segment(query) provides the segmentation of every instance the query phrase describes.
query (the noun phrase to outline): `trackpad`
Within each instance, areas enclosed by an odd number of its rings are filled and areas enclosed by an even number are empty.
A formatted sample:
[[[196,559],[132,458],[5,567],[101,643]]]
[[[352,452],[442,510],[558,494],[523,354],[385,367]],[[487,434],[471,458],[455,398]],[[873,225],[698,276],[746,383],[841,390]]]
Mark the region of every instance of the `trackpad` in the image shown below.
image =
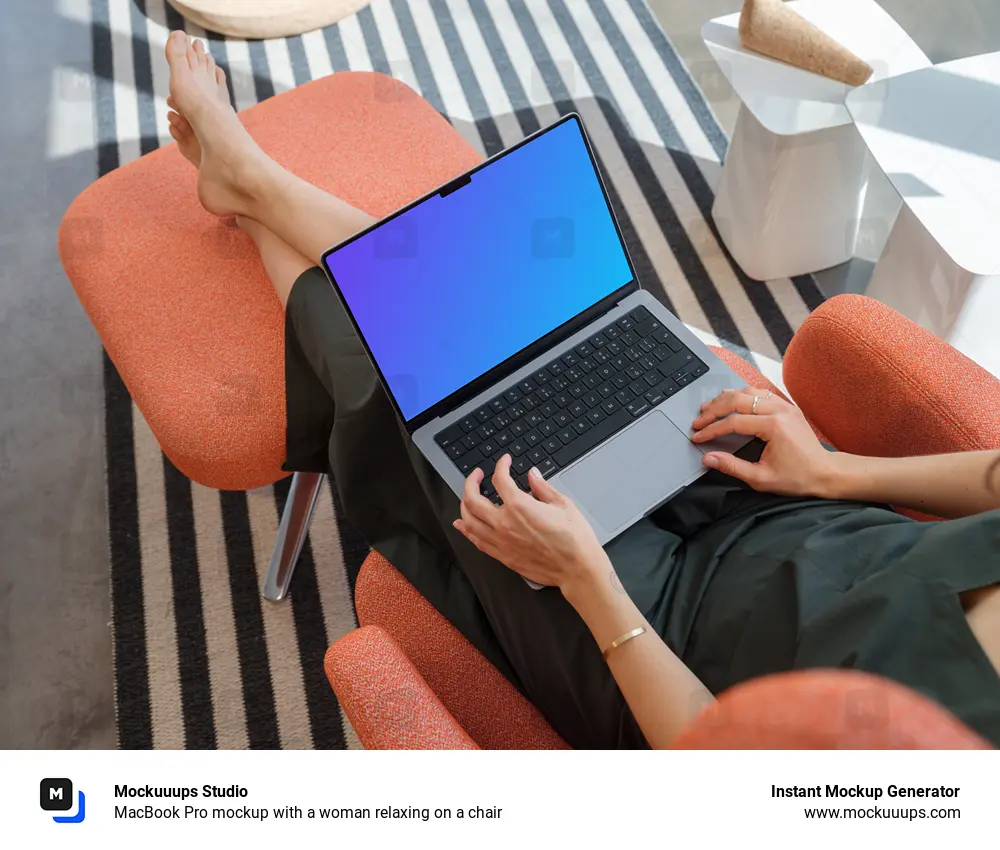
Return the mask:
[[[655,411],[561,475],[560,487],[609,532],[613,532],[625,523],[642,515],[702,469],[702,453],[670,421],[661,411]]]

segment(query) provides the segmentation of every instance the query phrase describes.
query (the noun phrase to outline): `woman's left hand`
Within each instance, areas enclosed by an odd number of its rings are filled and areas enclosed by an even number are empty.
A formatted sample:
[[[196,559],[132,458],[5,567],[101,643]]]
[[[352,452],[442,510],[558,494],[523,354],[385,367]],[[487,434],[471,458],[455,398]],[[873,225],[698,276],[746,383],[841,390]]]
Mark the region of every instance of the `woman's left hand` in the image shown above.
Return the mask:
[[[529,474],[529,481],[534,498],[517,487],[510,474],[511,456],[507,454],[497,462],[492,481],[503,502],[503,506],[497,507],[479,492],[484,473],[476,468],[466,481],[461,506],[461,517],[453,526],[478,548],[530,581],[547,586],[558,586],[565,592],[568,585],[591,578],[608,560],[592,528],[571,500],[553,487],[534,469]]]

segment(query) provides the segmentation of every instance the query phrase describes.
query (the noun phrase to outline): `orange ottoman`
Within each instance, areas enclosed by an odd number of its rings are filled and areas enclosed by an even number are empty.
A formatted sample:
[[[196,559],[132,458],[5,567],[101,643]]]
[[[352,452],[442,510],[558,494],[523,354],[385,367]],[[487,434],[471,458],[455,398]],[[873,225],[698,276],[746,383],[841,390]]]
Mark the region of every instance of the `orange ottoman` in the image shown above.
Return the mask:
[[[64,268],[109,355],[165,453],[179,470],[200,484],[222,489],[247,489],[270,484],[284,476],[285,422],[283,312],[252,243],[232,222],[206,213],[196,201],[196,172],[172,144],[108,174],[89,187],[69,208],[59,232],[59,249]],[[482,158],[429,104],[404,85],[381,74],[345,72],[320,79],[246,110],[241,118],[263,149],[286,168],[379,218],[476,164]]]

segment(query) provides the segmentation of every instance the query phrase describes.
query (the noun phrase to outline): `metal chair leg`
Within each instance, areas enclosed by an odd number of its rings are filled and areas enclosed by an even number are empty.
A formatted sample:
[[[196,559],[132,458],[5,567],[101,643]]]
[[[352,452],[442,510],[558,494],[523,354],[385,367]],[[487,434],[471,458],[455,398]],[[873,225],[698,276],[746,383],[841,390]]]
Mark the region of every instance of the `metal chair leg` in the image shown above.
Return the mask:
[[[280,601],[285,597],[307,534],[311,518],[320,489],[326,476],[319,473],[298,472],[294,474],[289,493],[283,513],[263,590],[264,599],[275,602]]]

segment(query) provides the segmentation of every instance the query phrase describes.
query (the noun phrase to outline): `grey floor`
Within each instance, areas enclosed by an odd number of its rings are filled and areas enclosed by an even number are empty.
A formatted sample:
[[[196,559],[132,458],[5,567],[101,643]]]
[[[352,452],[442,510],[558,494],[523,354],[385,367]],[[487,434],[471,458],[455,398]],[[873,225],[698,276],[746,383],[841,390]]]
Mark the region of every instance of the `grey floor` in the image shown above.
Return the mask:
[[[90,32],[59,12],[87,0],[1,0],[0,5],[0,195],[0,489],[0,748],[98,748],[115,746],[109,625],[108,540],[104,481],[101,347],[60,268],[55,245],[58,222],[72,198],[95,178],[96,164],[91,143],[93,131],[85,72],[90,68]],[[1000,49],[1000,5],[994,0],[880,0],[936,62]],[[652,7],[706,91],[725,127],[731,128],[738,105],[701,44],[699,32],[703,20],[739,9],[740,0],[649,0]],[[865,273],[864,263],[825,275],[821,284],[830,292],[857,288]]]

